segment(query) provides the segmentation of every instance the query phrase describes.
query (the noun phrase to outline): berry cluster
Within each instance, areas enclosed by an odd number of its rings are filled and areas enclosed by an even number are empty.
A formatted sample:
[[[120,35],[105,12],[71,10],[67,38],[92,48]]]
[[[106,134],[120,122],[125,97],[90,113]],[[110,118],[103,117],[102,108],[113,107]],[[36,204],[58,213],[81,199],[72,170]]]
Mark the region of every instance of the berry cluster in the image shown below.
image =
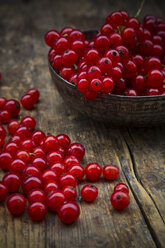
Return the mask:
[[[34,130],[36,126],[36,122],[34,118],[29,116],[26,116],[19,121],[15,120],[10,121],[7,126],[8,131],[11,136],[5,144],[6,133],[7,133],[4,127],[0,125],[0,140],[1,144],[0,161],[0,168],[7,172],[3,177],[0,183],[0,201],[4,201],[9,194],[10,194],[7,200],[7,209],[14,215],[21,215],[25,210],[27,205],[26,196],[28,201],[28,214],[33,221],[40,221],[45,218],[47,212],[47,208],[52,211],[57,212],[61,221],[65,223],[72,223],[80,216],[80,209],[76,201],[77,194],[76,187],[78,183],[83,181],[85,175],[89,181],[95,182],[100,179],[102,172],[105,179],[108,180],[114,180],[119,174],[119,168],[115,165],[107,165],[103,167],[103,171],[99,164],[95,163],[90,163],[84,168],[80,163],[85,154],[85,148],[79,143],[72,143],[69,137],[65,134],[60,134],[56,136],[50,134],[46,136],[44,132],[40,130]],[[81,193],[81,197],[88,202],[95,200],[98,194],[98,190],[96,186],[89,184],[82,186]],[[119,205],[123,204],[121,198]],[[125,207],[118,207],[118,209],[122,209]]]
[[[21,97],[21,103],[24,108],[28,110],[32,109],[36,103],[39,99],[40,95],[40,92],[36,89],[32,88],[28,90],[26,94]]]
[[[17,100],[13,99],[7,100],[6,98],[2,97],[0,97],[0,122],[4,124],[6,124],[10,122],[10,121],[13,117],[17,117],[20,111],[20,104]]]
[[[161,18],[157,18],[153,16],[146,16],[141,24],[136,17],[130,17],[128,13],[122,10],[114,12],[107,16],[106,21],[97,33],[94,34],[91,40],[87,40],[84,33],[82,31],[68,27],[63,28],[60,32],[53,30],[48,31],[45,35],[45,41],[47,45],[51,47],[48,56],[50,62],[53,68],[66,80],[76,85],[78,90],[81,91],[88,100],[92,100],[96,99],[99,93],[124,95],[129,96],[138,96],[165,95],[165,65],[165,23]]]

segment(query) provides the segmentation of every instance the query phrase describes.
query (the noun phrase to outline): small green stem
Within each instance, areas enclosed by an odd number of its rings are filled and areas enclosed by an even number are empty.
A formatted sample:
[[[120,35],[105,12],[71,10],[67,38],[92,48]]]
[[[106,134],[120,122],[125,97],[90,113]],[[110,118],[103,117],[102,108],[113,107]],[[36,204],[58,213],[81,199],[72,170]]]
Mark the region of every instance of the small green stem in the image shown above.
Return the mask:
[[[145,0],[142,0],[141,4],[135,16],[135,18],[138,18],[142,9],[145,2]]]

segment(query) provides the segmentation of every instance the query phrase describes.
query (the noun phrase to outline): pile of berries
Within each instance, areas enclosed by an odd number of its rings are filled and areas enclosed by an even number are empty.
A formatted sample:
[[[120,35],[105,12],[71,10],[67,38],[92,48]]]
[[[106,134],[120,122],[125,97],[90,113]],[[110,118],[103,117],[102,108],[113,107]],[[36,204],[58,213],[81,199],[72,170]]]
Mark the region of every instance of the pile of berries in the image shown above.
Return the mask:
[[[63,28],[60,32],[53,30],[48,31],[45,35],[45,41],[47,45],[51,47],[48,56],[50,62],[53,68],[66,80],[76,85],[78,90],[81,91],[88,100],[93,100],[97,98],[98,93],[113,94],[131,96],[138,96],[165,95],[165,23],[161,18],[157,18],[153,16],[146,16],[141,24],[136,17],[131,17],[125,10],[114,12],[107,16],[106,20],[98,32],[94,34],[91,40],[87,40],[84,33],[82,31],[68,27]]]
[[[27,210],[28,214],[33,221],[40,221],[44,219],[47,213],[47,208],[51,211],[57,212],[60,220],[65,223],[71,223],[78,219],[80,212],[80,208],[76,201],[77,197],[76,185],[80,182],[82,182],[85,176],[90,182],[96,182],[100,179],[102,172],[105,180],[114,180],[119,174],[119,168],[115,165],[107,165],[102,168],[98,163],[89,163],[85,168],[80,164],[85,154],[85,149],[83,145],[79,143],[72,143],[69,137],[65,134],[60,134],[56,136],[50,134],[46,135],[42,130],[35,130],[36,126],[36,122],[33,117],[27,116],[19,120],[11,120],[7,126],[8,131],[11,136],[5,144],[5,140],[7,133],[4,127],[0,124],[0,168],[6,172],[0,183],[0,202],[5,200],[8,195],[6,204],[9,211],[15,216],[22,214],[25,210],[28,202],[28,206]],[[117,209],[123,209],[129,205],[128,187],[124,184],[118,184],[116,193],[111,200],[112,205]],[[96,186],[89,184],[82,186],[81,193],[81,198],[88,202],[92,202],[97,198],[98,190]],[[11,116],[17,115],[14,108],[11,112]]]
[[[18,116],[20,112],[20,108],[21,109],[19,101],[18,101],[14,99],[7,100],[6,98],[2,97],[0,97],[0,122],[4,124],[6,124],[10,122],[12,118],[14,118]],[[40,96],[39,90],[32,88],[28,90],[26,95],[22,96],[21,101],[22,106],[26,109],[32,109],[34,105],[38,100]],[[18,121],[14,121],[15,123],[17,122],[18,124]],[[13,127],[13,124],[12,125]]]

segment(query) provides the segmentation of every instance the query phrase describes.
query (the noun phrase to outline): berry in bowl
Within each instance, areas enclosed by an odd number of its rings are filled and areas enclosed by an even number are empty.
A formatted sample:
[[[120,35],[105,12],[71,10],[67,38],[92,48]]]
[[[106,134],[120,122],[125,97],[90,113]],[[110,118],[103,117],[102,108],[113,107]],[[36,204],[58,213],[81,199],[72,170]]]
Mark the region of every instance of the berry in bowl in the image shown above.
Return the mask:
[[[116,125],[122,125],[145,126],[165,124],[165,64],[165,22],[160,18],[152,16],[146,16],[141,24],[137,17],[130,17],[126,11],[116,11],[107,16],[105,22],[98,31],[91,30],[83,32],[77,29],[66,27],[59,32],[55,30],[48,31],[45,35],[45,42],[50,48],[48,55],[50,72],[53,80],[60,94],[68,105],[82,113],[90,117]]]

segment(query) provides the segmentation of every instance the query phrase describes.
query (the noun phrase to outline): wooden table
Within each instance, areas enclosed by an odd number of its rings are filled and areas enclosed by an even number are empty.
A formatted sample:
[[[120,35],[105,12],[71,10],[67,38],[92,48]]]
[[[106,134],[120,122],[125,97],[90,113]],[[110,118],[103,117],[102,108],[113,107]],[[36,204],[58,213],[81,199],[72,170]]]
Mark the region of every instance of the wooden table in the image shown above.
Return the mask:
[[[47,30],[55,28],[59,30],[68,25],[83,29],[94,29],[100,27],[108,13],[114,10],[125,8],[134,16],[139,5],[139,1],[85,0],[72,1],[22,0],[11,1],[7,0],[1,0],[0,7],[0,70],[3,76],[3,80],[0,84],[0,96],[19,99],[31,87],[37,87],[41,93],[41,99],[32,112],[21,110],[21,116],[30,115],[34,116],[38,122],[38,128],[53,134],[66,133],[70,136],[73,142],[77,141],[84,144],[87,150],[84,163],[96,161],[102,166],[106,164],[117,164],[120,168],[121,172],[118,179],[110,183],[103,180],[97,183],[99,190],[99,197],[93,204],[80,203],[81,213],[80,219],[72,225],[68,226],[61,223],[55,214],[49,212],[45,220],[40,223],[34,223],[28,218],[27,213],[18,218],[13,218],[8,212],[3,202],[0,207],[0,248],[34,248],[90,247],[115,248],[128,247],[165,247],[165,187],[164,174],[165,152],[165,127],[134,129],[136,128],[113,128],[86,118],[80,114],[75,113],[65,105],[51,81],[47,64],[47,54],[48,50],[43,39],[44,34]],[[110,204],[109,199],[114,187],[119,181],[129,184],[131,202],[128,208],[121,212],[114,210]],[[149,13],[163,17],[165,8],[165,1],[146,1],[141,17]]]

